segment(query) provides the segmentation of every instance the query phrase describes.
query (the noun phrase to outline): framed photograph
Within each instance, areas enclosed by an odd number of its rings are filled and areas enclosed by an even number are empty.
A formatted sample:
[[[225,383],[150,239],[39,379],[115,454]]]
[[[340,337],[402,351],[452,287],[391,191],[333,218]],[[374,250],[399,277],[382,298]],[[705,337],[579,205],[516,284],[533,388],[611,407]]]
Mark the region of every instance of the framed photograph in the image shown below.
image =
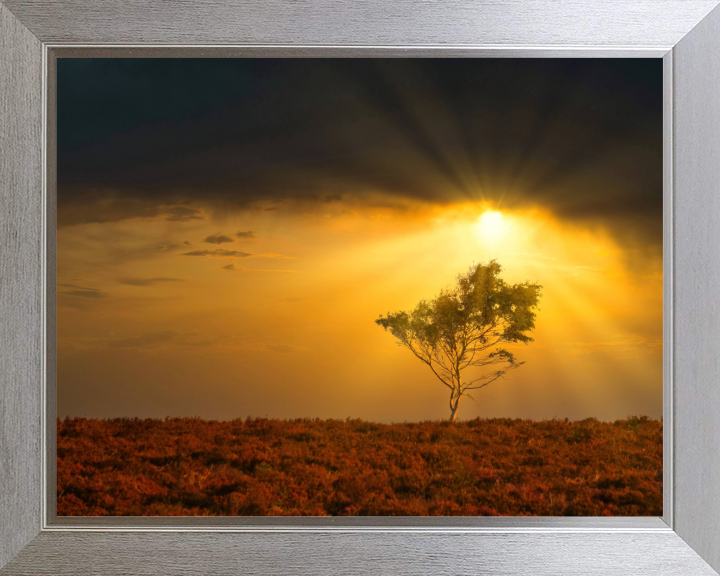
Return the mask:
[[[47,367],[58,422],[47,477],[57,479],[57,522],[100,516],[233,517],[661,516],[663,512],[663,71],[661,58],[117,58],[65,57],[56,53],[57,221],[48,225],[58,265],[48,272],[48,301],[56,303],[49,347],[57,352]]]
[[[715,0],[642,4],[469,3],[447,6],[407,3],[333,7],[313,2],[304,12],[284,3],[171,6],[160,3],[68,2],[39,6],[24,0],[0,2],[1,271],[0,484],[0,573],[254,574],[421,573],[716,574],[720,567],[720,478],[717,307],[720,265],[714,260],[720,139],[720,11]]]

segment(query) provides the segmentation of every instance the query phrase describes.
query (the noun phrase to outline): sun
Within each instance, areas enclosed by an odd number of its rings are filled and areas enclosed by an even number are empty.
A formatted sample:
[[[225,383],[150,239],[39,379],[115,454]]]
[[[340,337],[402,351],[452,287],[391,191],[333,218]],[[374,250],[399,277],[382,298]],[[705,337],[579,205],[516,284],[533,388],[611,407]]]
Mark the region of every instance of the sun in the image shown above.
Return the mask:
[[[477,225],[477,230],[482,238],[489,242],[493,242],[499,240],[507,232],[508,224],[500,211],[488,210],[482,214]]]

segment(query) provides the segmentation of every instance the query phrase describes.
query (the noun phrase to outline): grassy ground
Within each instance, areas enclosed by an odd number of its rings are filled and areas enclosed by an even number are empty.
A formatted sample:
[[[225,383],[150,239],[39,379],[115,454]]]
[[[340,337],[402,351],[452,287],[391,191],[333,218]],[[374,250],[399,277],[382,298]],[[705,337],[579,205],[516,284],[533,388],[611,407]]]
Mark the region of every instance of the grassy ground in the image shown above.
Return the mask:
[[[188,418],[159,420],[123,419],[106,420],[73,418],[58,421],[58,515],[87,515],[591,515],[662,515],[662,422],[642,417],[608,423],[591,419],[578,422],[495,419],[465,421],[450,425],[445,422],[380,424],[358,420],[284,420],[253,419],[222,422]]]

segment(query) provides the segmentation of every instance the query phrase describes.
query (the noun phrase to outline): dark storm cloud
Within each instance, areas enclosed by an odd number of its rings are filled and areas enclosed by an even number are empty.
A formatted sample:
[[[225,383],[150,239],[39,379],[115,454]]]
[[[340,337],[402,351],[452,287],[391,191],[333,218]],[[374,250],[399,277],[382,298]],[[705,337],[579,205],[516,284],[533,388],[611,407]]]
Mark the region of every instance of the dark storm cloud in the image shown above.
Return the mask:
[[[256,238],[256,235],[251,231],[240,231],[236,232],[235,236],[242,239],[252,239]]]
[[[244,208],[271,210],[294,201],[322,203],[379,194],[404,201],[447,203],[486,199],[509,208],[544,206],[562,218],[605,225],[618,235],[660,243],[662,229],[662,62],[657,59],[339,59],[107,60],[60,59],[58,63],[58,154],[59,218],[61,225],[118,220],[138,216],[164,216],[169,220],[202,218],[201,208],[224,210]]]
[[[221,234],[212,235],[207,237],[203,240],[205,243],[218,244],[227,243],[231,243],[235,241],[232,238]]]
[[[59,188],[58,211],[58,227],[82,224],[114,222],[134,218],[155,218],[164,217],[164,220],[182,222],[203,219],[199,210],[182,206],[168,206],[156,199],[150,198],[137,198],[125,191],[119,190],[98,189],[85,191],[79,189],[75,195],[70,194],[66,199]]]
[[[222,249],[217,249],[213,250],[200,250],[184,253],[181,255],[187,256],[210,257],[238,257],[243,258],[253,256],[252,254],[246,252]]]
[[[118,283],[126,285],[143,287],[148,286],[152,286],[159,283],[176,282],[180,282],[184,280],[178,278],[158,277],[155,278],[124,278],[118,279]]]

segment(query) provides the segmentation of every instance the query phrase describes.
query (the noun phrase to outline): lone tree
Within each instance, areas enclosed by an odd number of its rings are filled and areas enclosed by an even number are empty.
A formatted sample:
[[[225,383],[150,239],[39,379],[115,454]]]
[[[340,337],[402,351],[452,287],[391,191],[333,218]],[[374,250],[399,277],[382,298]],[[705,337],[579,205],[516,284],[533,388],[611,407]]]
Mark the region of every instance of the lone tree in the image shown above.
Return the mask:
[[[483,388],[525,363],[516,361],[512,353],[497,345],[521,341],[526,344],[534,340],[526,333],[533,330],[541,286],[535,283],[507,284],[498,276],[503,267],[493,259],[489,264],[472,265],[466,274],[460,274],[455,287],[442,290],[434,300],[420,302],[412,312],[388,313],[386,317],[380,316],[375,322],[393,335],[401,346],[408,348],[417,358],[428,366],[442,383],[450,389],[450,423],[455,421],[461,399],[471,391]],[[463,381],[461,375],[468,367],[488,367],[485,373],[468,381]]]

